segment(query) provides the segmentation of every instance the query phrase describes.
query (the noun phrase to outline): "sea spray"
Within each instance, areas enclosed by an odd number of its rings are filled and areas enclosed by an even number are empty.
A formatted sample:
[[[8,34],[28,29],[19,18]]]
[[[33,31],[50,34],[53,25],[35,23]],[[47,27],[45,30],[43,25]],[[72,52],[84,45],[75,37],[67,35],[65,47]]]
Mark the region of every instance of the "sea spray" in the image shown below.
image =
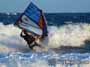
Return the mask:
[[[56,26],[49,26],[48,28],[49,32],[48,36],[49,34],[48,38],[48,42],[43,43],[44,45],[45,43],[47,47],[48,44],[48,48],[59,48],[61,46],[66,46],[81,47],[83,45],[85,40],[89,40],[90,38],[90,24],[83,23],[85,24],[81,23],[77,23],[79,24],[69,24],[58,27]],[[20,34],[21,30],[13,26],[14,25],[5,26],[1,24],[0,25],[0,45],[5,47],[4,48],[4,49],[7,48],[9,48],[5,51],[9,52],[13,51],[17,52],[15,51],[20,51],[25,52],[29,50],[28,46],[27,46],[25,41],[20,37]],[[13,47],[14,45],[15,47],[15,48]]]

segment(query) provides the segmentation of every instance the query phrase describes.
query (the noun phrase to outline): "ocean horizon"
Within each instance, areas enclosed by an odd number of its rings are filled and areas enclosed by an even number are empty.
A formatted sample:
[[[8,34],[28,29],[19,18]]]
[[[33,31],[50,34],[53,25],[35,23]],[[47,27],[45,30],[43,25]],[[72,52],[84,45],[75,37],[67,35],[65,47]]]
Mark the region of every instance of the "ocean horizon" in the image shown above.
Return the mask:
[[[68,24],[68,22],[73,23],[90,23],[90,13],[45,13],[46,20],[48,23],[48,25],[57,25],[58,26],[59,25]],[[12,23],[10,22],[15,23],[15,22],[17,19],[17,17],[18,19],[21,14],[22,13],[0,13],[0,22],[2,22],[6,25],[7,24],[9,24]]]

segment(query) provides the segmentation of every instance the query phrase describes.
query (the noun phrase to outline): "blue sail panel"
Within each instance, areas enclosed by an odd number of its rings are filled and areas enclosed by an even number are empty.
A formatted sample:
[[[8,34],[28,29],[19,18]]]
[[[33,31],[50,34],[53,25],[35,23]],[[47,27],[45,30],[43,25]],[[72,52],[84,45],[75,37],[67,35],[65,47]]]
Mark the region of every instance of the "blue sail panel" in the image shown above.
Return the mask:
[[[24,14],[33,21],[34,21],[37,25],[40,18],[41,14],[41,10],[35,5],[31,2],[25,11]]]

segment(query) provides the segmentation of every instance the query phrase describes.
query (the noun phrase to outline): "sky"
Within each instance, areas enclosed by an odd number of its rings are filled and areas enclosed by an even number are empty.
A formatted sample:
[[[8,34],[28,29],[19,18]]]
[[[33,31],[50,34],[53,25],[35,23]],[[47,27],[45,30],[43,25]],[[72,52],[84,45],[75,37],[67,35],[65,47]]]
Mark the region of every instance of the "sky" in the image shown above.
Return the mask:
[[[60,12],[90,12],[90,0],[0,0],[0,12],[23,12],[28,5],[31,1],[35,4],[45,12],[52,13],[53,12],[57,12],[55,13]]]

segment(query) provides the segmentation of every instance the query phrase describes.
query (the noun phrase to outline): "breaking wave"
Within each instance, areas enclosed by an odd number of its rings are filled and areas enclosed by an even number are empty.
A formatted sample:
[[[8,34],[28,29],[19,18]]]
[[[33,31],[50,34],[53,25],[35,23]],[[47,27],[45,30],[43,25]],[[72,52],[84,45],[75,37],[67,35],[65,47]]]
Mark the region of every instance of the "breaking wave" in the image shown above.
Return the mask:
[[[86,43],[83,41],[88,40],[90,40],[90,24],[85,24],[87,23],[82,24],[78,23],[79,24],[69,24],[58,27],[56,26],[49,26],[48,31],[49,29],[49,34],[48,38],[49,36],[48,42],[45,43],[51,48],[57,48],[61,46],[67,46],[80,47],[84,45]],[[26,47],[26,50],[28,48],[25,41],[19,36],[19,35],[21,31],[21,30],[15,27],[12,26],[14,25],[5,26],[1,24],[0,25],[0,45],[4,47],[6,47],[4,49],[7,47],[8,47],[7,52],[11,47],[12,50],[10,51],[14,50],[12,51],[17,51],[22,48],[22,49]],[[17,49],[18,46],[20,48]],[[16,48],[17,50],[15,50]]]
[[[49,41],[49,45],[54,48],[57,47],[55,48],[62,46],[73,46],[77,47],[78,46],[79,47],[83,45],[85,40],[90,40],[90,24],[67,24],[69,25],[64,25],[60,27],[56,27],[54,26],[50,28],[49,37],[50,38]]]

